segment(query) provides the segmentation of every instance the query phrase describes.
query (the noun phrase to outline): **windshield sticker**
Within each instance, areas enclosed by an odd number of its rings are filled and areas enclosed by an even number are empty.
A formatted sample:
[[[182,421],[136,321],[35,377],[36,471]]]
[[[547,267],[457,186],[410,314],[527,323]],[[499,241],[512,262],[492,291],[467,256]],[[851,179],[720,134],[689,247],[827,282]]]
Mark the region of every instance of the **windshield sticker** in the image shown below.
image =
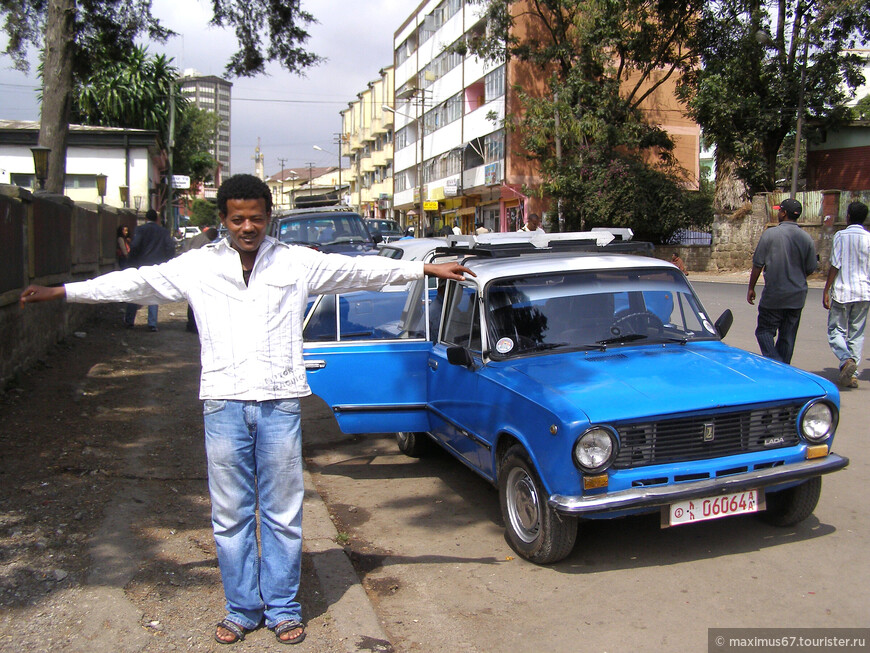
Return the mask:
[[[703,320],[703,326],[705,330],[711,333],[715,333],[714,327],[710,324],[708,320],[704,319],[706,320]]]
[[[505,337],[500,339],[496,344],[496,351],[501,354],[506,354],[510,352],[514,347],[514,342],[509,338]]]

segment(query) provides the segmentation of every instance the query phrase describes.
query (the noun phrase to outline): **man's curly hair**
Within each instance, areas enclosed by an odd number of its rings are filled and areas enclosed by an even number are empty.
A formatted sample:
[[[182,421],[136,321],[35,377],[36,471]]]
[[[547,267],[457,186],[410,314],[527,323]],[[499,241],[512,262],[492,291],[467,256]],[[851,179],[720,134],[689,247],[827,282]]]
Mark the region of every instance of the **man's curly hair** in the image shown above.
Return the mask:
[[[246,174],[237,174],[228,178],[220,185],[217,195],[217,206],[220,213],[225,216],[227,212],[227,200],[264,199],[267,212],[271,212],[272,204],[272,198],[270,189],[263,181],[254,175]]]

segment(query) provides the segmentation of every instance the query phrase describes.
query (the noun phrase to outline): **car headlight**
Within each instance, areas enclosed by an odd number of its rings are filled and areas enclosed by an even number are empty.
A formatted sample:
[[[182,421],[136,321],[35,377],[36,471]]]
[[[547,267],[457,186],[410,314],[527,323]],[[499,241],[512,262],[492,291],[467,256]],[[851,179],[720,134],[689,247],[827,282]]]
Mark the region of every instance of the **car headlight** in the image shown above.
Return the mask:
[[[824,401],[819,401],[810,405],[804,412],[800,421],[800,433],[809,441],[815,443],[821,442],[829,438],[833,434],[836,424],[837,418],[835,408],[830,404]]]
[[[601,472],[611,464],[616,454],[617,448],[616,436],[612,431],[604,427],[596,426],[585,431],[577,440],[573,449],[574,461],[583,472],[594,473]]]

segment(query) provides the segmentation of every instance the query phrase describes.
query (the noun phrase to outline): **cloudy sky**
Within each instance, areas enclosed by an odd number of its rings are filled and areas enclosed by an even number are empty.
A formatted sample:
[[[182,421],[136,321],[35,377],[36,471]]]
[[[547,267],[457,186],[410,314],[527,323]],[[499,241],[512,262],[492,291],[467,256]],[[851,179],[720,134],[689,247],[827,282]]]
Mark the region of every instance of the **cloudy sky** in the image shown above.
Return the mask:
[[[368,82],[377,78],[379,70],[392,62],[392,40],[395,31],[419,3],[402,0],[303,0],[303,7],[320,22],[310,26],[309,49],[329,60],[310,69],[305,77],[289,74],[276,65],[268,67],[269,74],[247,79],[233,78],[231,140],[233,173],[252,172],[258,136],[267,175],[280,170],[279,158],[286,159],[285,168],[300,167],[310,162],[318,166],[336,165],[338,151],[332,140],[341,127],[340,112]],[[180,70],[193,68],[202,73],[223,76],[225,64],[237,46],[232,31],[209,28],[207,24],[211,14],[211,0],[153,0],[153,13],[167,27],[179,34],[164,44],[150,44],[149,51],[169,55]],[[0,59],[0,120],[39,120],[38,81],[33,70],[27,75],[11,70],[11,59],[2,55]],[[332,154],[313,150],[315,144]],[[5,38],[0,38],[0,49],[5,48]]]

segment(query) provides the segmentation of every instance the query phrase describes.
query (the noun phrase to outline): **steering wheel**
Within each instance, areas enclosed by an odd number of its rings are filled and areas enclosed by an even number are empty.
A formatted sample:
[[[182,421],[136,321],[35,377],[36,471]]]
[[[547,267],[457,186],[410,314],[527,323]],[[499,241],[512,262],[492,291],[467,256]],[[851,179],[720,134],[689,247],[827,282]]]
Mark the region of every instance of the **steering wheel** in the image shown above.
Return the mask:
[[[611,333],[615,336],[621,335],[622,331],[622,326],[627,323],[631,326],[632,330],[637,333],[650,328],[655,329],[660,335],[664,329],[663,321],[656,315],[647,310],[624,314],[616,318],[612,323],[610,327]]]

